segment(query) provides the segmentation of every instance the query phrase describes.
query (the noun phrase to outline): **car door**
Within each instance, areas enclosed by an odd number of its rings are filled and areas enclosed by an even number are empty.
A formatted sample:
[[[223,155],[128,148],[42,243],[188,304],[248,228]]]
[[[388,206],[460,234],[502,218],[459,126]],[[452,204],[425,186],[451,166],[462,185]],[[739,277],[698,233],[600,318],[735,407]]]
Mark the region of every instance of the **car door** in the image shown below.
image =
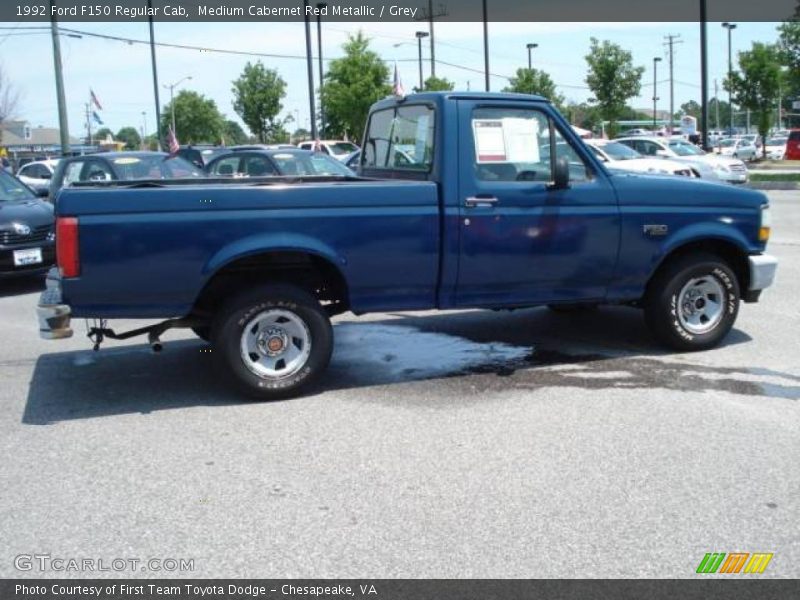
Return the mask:
[[[458,104],[459,122],[459,202],[460,250],[456,302],[459,306],[522,305],[563,300],[572,301],[603,299],[613,274],[618,251],[620,220],[615,194],[605,173],[572,135],[563,135],[563,124],[554,122],[545,109],[525,103],[460,100]],[[570,164],[571,181],[568,189],[552,189],[554,160],[565,156]]]

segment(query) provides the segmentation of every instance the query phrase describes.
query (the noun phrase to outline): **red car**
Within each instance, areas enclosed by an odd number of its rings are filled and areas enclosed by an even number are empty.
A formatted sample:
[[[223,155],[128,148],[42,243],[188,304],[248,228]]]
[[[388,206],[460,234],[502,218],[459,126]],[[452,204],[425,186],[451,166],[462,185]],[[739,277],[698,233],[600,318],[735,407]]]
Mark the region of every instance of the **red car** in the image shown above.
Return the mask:
[[[794,129],[790,131],[787,143],[785,158],[787,160],[800,160],[800,129]]]

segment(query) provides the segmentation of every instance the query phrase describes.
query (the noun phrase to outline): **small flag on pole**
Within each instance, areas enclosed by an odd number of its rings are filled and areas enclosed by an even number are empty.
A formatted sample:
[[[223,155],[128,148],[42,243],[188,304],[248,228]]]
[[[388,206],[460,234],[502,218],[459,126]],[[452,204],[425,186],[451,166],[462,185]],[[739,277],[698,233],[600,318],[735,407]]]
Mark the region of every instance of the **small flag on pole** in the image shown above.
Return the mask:
[[[92,111],[92,115],[93,119],[97,124],[102,125],[104,124],[102,120],[98,114],[94,111]]]
[[[319,139],[315,139],[312,149],[313,152],[322,152],[322,147],[321,143]]]
[[[168,132],[167,138],[167,142],[169,154],[174,155],[178,153],[180,146],[174,131],[170,125]]]
[[[393,93],[395,97],[401,98],[405,96],[405,91],[402,82],[400,78],[398,68],[395,62],[394,70]]]
[[[97,97],[91,88],[90,89],[90,96],[91,102],[95,105],[98,110],[102,110],[102,107]]]

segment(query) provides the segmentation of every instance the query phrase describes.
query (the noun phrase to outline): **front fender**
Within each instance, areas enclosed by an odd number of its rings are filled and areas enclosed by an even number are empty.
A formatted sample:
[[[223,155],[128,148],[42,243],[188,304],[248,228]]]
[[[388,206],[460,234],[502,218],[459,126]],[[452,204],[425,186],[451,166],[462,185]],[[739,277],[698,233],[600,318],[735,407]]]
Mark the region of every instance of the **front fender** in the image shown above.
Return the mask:
[[[741,230],[733,227],[728,223],[703,221],[684,226],[673,235],[666,239],[656,258],[656,269],[663,259],[677,249],[688,244],[705,241],[720,241],[733,244],[745,254],[751,254],[759,251],[758,247],[752,244]]]

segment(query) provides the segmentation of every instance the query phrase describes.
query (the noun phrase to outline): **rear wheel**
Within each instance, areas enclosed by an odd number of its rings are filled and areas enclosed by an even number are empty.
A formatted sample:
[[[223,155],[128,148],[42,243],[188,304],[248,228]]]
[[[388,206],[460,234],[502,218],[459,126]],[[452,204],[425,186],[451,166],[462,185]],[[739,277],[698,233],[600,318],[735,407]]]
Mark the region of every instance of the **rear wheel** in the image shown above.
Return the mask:
[[[333,334],[328,316],[315,298],[302,289],[288,285],[271,285],[244,292],[226,304],[215,320],[212,332],[212,340],[221,365],[239,388],[252,397],[263,400],[269,400],[293,396],[320,377],[329,363],[333,347]]]
[[[728,264],[715,255],[703,253],[684,257],[667,266],[650,284],[645,301],[645,316],[648,326],[659,341],[672,348],[685,351],[703,350],[716,346],[732,328],[738,313],[740,294],[737,278]]]

